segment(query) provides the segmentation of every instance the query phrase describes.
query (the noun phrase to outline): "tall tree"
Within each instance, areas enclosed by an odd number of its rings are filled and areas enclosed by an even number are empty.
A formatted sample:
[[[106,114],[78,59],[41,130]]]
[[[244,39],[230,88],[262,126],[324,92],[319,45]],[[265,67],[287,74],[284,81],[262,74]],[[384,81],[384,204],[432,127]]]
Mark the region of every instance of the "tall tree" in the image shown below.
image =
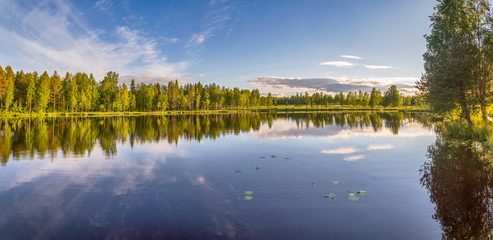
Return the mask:
[[[7,74],[7,85],[5,89],[4,101],[5,105],[6,111],[9,111],[10,106],[12,105],[14,98],[14,79],[13,75]]]
[[[56,99],[61,88],[61,79],[56,70],[54,73],[52,77],[50,78],[50,82],[49,86],[50,90],[50,99],[53,104],[53,113],[55,112],[56,104]]]
[[[3,68],[0,65],[0,106],[2,106],[4,96],[5,92],[5,89],[7,85],[7,77],[5,72]]]
[[[370,95],[369,105],[373,108],[379,104],[382,98],[381,93],[380,91],[375,88],[373,88]]]
[[[400,95],[398,90],[397,89],[396,85],[391,85],[388,90],[384,93],[384,96],[382,100],[382,105],[385,107],[389,106],[396,107],[401,106],[403,102],[403,97]]]
[[[104,106],[105,110],[109,110],[113,105],[113,103],[116,99],[116,95],[118,91],[118,79],[119,75],[115,72],[110,71],[107,74],[104,78],[101,83],[100,90],[100,95],[101,101]]]
[[[461,118],[472,124],[470,116],[472,108],[475,103],[473,92],[477,82],[478,74],[474,73],[477,71],[479,60],[478,36],[476,33],[480,27],[477,21],[481,22],[488,10],[488,6],[487,2],[480,0],[438,0],[438,4],[435,9],[436,11],[430,18],[432,23],[431,28],[431,34],[425,36],[427,44],[427,50],[423,56],[425,61],[425,73],[416,86],[421,90],[435,112],[440,113],[448,112],[454,109],[458,106],[461,110]]]
[[[37,73],[35,72],[34,74],[28,73],[26,77],[26,86],[27,84],[26,91],[26,101],[29,108],[29,114],[31,114],[32,108],[32,104],[35,97],[36,91]]]
[[[36,103],[38,111],[43,112],[47,105],[48,104],[50,91],[49,86],[50,78],[47,72],[45,71],[41,76],[38,81],[37,87],[36,90]]]

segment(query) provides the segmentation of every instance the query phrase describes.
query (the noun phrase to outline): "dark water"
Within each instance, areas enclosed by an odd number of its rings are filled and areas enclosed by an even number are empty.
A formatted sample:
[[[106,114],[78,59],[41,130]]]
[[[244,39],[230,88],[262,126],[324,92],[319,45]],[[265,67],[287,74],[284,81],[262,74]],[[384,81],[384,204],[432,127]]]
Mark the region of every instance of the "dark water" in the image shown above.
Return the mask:
[[[473,144],[447,144],[436,136],[432,128],[421,125],[415,115],[398,113],[314,113],[310,114],[257,114],[200,116],[20,119],[0,120],[2,164],[0,168],[0,239],[272,239],[427,239],[475,237],[487,237],[491,230],[491,164],[486,161],[484,152]]]

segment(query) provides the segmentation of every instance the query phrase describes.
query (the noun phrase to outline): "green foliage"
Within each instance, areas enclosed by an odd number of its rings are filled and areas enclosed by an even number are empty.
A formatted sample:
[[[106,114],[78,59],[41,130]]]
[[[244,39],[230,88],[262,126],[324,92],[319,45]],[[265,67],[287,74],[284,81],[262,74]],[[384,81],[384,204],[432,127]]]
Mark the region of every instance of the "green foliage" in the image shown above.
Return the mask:
[[[393,107],[397,107],[402,106],[403,102],[403,97],[400,95],[398,90],[397,89],[396,85],[391,85],[388,90],[384,93],[384,97],[382,99],[382,105],[385,107],[391,106]]]
[[[374,108],[375,107],[380,103],[382,99],[381,92],[375,88],[373,88],[371,92],[370,97],[369,103],[370,107]]]
[[[92,74],[80,73],[72,74],[67,72],[63,80],[55,70],[51,77],[45,72],[38,78],[37,72],[25,73],[21,70],[15,74],[10,67],[6,67],[4,72],[0,65],[0,106],[6,110],[14,105],[20,112],[25,111],[31,113],[32,108],[43,113],[47,107],[53,109],[49,112],[100,112],[152,111],[179,110],[214,110],[229,109],[270,108],[275,107],[280,110],[286,105],[329,108],[333,105],[353,106],[359,108],[375,107],[381,97],[379,91],[375,89],[371,95],[362,91],[355,93],[351,92],[347,94],[339,93],[334,96],[321,92],[307,93],[293,95],[289,97],[274,97],[270,92],[264,95],[257,89],[249,90],[245,89],[221,87],[213,83],[205,86],[200,83],[180,85],[177,80],[168,82],[166,86],[156,83],[147,84],[141,83],[136,84],[132,79],[129,90],[126,83],[119,85],[118,80],[118,74],[114,72],[108,72],[102,81],[98,83]],[[406,106],[416,104],[415,97],[410,97],[406,99]]]
[[[43,112],[47,105],[48,104],[50,91],[49,86],[50,82],[50,78],[46,71],[41,75],[41,76],[38,81],[36,89],[36,97],[35,99],[36,107],[39,112]]]
[[[7,85],[5,89],[4,100],[6,111],[9,111],[9,107],[12,105],[14,98],[14,82],[13,75],[7,75]]]
[[[472,124],[470,115],[474,105],[479,102],[483,111],[483,117],[486,118],[485,106],[487,96],[490,95],[489,84],[491,80],[493,60],[491,56],[493,43],[487,40],[492,28],[489,4],[484,0],[439,0],[434,12],[430,19],[432,23],[431,28],[431,34],[425,36],[427,44],[427,51],[423,54],[425,73],[417,85],[434,111],[440,114],[450,112],[460,106],[461,111],[461,117]]]
[[[110,71],[107,74],[101,82],[100,87],[100,95],[101,103],[105,106],[105,110],[114,110],[110,108],[115,104],[113,104],[116,99],[118,90],[118,77],[119,75],[115,72]]]

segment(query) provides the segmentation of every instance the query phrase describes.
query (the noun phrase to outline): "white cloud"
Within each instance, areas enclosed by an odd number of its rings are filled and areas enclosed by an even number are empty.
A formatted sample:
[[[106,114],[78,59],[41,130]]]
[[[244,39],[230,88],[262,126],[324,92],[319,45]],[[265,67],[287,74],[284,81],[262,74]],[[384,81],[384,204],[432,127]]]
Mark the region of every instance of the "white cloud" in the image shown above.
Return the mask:
[[[345,61],[326,61],[328,62],[323,62],[318,65],[327,66],[334,66],[340,68],[344,67],[347,68],[354,67],[355,65],[355,64]]]
[[[106,11],[113,6],[113,2],[112,4],[111,0],[100,0],[96,1],[94,5],[93,6],[93,7],[98,9],[102,11]]]
[[[356,161],[362,159],[366,158],[365,157],[365,155],[361,154],[359,155],[347,156],[343,159],[346,161]]]
[[[124,26],[117,27],[112,31],[105,32],[100,30],[94,30],[86,24],[80,13],[73,9],[70,4],[55,0],[49,0],[29,5],[9,0],[5,0],[0,5],[0,15],[4,16],[0,21],[0,36],[10,36],[0,38],[0,59],[7,61],[15,70],[20,69],[27,71],[64,71],[93,73],[98,81],[109,71],[117,71],[121,76],[143,74],[164,77],[178,78],[182,76],[182,72],[189,66],[187,61],[175,63],[168,62],[165,55],[158,48],[154,39],[146,37],[137,30]],[[101,8],[105,1],[100,1],[95,4],[95,7]],[[107,36],[116,40],[110,42],[104,40]]]
[[[164,40],[165,42],[173,44],[178,42],[180,40],[177,38],[172,38],[164,37]]]
[[[347,55],[340,55],[340,57],[350,59],[354,59],[361,60],[362,58],[357,56]]]
[[[351,154],[356,152],[360,152],[358,151],[360,150],[354,147],[339,147],[341,148],[326,150],[321,150],[321,153],[328,154]]]
[[[201,21],[202,28],[201,31],[193,33],[192,34],[186,46],[188,48],[197,47],[201,45],[208,39],[212,37],[224,29],[228,29],[226,34],[229,34],[234,28],[228,25],[229,21],[232,17],[234,7],[229,4],[224,4],[220,7],[214,6],[218,2],[214,1],[210,1],[209,8],[204,10],[205,14]],[[220,1],[220,3],[226,3],[226,1]]]
[[[355,91],[361,90],[369,92],[374,87],[383,91],[387,90],[390,85],[395,84],[400,92],[402,89],[405,94],[411,94],[416,92],[415,82],[418,78],[410,77],[378,77],[362,78],[336,77],[302,78],[304,77],[287,77],[265,76],[261,76],[247,82],[263,90],[271,90],[282,91],[281,93],[305,92],[320,92],[333,93]]]
[[[392,66],[380,65],[364,65],[365,68],[370,69],[389,69],[393,68]]]
[[[367,150],[371,151],[380,150],[387,150],[395,148],[395,146],[390,144],[385,144],[381,145],[377,144],[372,144],[367,147]]]

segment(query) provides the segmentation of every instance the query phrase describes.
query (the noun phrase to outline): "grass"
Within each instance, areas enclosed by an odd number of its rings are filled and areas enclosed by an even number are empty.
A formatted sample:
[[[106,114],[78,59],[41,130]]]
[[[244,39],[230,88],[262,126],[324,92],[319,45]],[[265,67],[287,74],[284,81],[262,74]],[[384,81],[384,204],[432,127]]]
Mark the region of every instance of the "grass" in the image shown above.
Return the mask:
[[[157,115],[163,116],[164,115],[188,115],[192,114],[196,115],[207,114],[225,114],[240,113],[263,112],[301,112],[324,111],[426,111],[426,108],[415,106],[409,106],[386,108],[379,106],[375,108],[355,106],[335,105],[323,106],[319,105],[309,106],[308,107],[299,105],[280,105],[278,106],[253,108],[235,109],[205,110],[191,110],[193,111],[183,110],[155,111],[143,111],[121,112],[43,112],[45,113],[32,112],[31,114],[23,112],[17,112],[13,111],[9,112],[4,111],[0,112],[0,117],[7,117],[5,118],[14,117],[88,117],[121,116],[134,116]]]

